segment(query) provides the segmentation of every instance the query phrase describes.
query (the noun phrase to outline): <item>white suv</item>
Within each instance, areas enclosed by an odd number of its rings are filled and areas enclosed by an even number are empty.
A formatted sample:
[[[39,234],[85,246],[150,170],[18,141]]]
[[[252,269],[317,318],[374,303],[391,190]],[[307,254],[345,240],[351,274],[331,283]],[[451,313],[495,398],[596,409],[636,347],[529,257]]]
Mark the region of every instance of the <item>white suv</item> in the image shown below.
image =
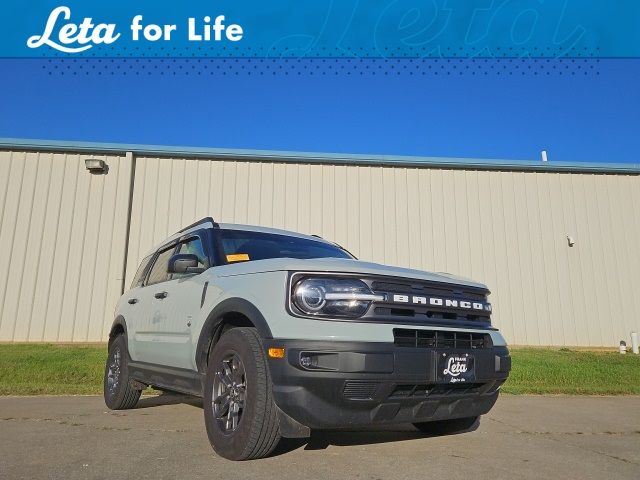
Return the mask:
[[[208,217],[169,237],[143,259],[130,288],[119,301],[110,337],[104,384],[104,400],[110,409],[133,408],[146,386],[204,397],[204,416],[209,439],[215,451],[226,458],[238,460],[263,457],[271,453],[281,437],[306,437],[314,429],[411,422],[420,430],[434,433],[467,430],[496,403],[500,385],[507,379],[511,364],[504,338],[490,323],[491,307],[485,285],[447,275],[404,269],[359,261],[340,246],[317,237],[258,227],[217,223]]]

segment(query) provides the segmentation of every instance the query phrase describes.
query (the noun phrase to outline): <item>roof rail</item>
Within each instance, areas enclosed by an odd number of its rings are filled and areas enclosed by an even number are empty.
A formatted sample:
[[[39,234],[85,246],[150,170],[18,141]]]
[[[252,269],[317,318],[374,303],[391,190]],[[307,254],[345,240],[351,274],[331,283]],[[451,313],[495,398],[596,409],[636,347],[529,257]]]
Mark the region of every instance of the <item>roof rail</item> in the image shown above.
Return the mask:
[[[207,223],[211,223],[213,226],[213,228],[220,228],[218,223],[211,217],[205,217],[183,228],[176,233],[180,233],[185,231],[202,224]]]

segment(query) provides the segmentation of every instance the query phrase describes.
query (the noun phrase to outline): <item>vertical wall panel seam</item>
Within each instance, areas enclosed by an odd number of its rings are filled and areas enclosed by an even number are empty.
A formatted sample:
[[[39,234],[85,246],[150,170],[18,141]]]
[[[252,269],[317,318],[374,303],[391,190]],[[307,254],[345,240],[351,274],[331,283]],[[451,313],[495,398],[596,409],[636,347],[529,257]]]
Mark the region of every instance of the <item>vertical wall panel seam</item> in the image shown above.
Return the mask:
[[[270,209],[271,225],[274,225],[275,197],[276,197],[275,193],[277,185],[276,184],[276,170],[275,166],[278,164],[272,164],[271,167],[272,171],[271,178],[271,205]]]
[[[630,244],[632,243],[631,235],[623,235],[623,243],[625,247],[626,253],[626,257],[630,263],[635,254],[637,257],[638,253],[638,246]],[[626,181],[627,176],[618,176],[618,182],[624,184],[622,189],[625,193],[625,197],[629,198],[631,191]],[[638,225],[634,222],[630,222],[637,227],[633,229],[635,233]],[[636,314],[638,313],[636,310]],[[635,321],[638,322],[638,320]]]
[[[594,240],[596,237],[601,238],[600,231],[594,232],[592,225],[591,217],[595,212],[589,212],[585,215],[586,223],[586,230],[589,237],[591,271],[595,273],[598,271],[594,257],[595,254],[603,255],[604,251],[595,252],[595,246],[596,242]],[[596,311],[591,313],[596,317],[595,325],[596,325],[598,340],[598,344],[603,345],[603,336],[600,312],[601,307],[600,302],[600,297],[597,293],[600,289],[597,285],[593,284],[596,294],[594,297]],[[587,180],[591,180],[591,175],[586,175],[583,177],[582,186],[583,194],[586,200],[588,195]],[[602,242],[597,242],[601,249],[602,247]],[[597,195],[595,191],[591,193]],[[601,282],[603,277],[599,278]],[[606,277],[604,277],[604,281],[606,282]]]
[[[116,222],[118,217],[117,204],[117,198],[119,197],[120,183],[120,172],[122,165],[123,159],[118,158],[115,175],[116,179],[115,182],[114,203],[113,214],[111,218],[111,237],[109,241],[110,251],[106,273],[107,277],[106,290],[103,296],[103,301],[99,311],[102,319],[100,333],[100,340],[104,342],[104,336],[105,326],[104,321],[107,314],[107,303],[109,299],[110,286],[112,281],[112,260],[114,253],[114,240],[117,231],[116,226]],[[120,274],[124,280],[126,276],[126,260],[128,248],[127,248],[129,232],[128,224],[130,223],[131,213],[129,210],[126,219],[125,227],[124,259]],[[121,285],[125,284],[123,279]]]
[[[408,209],[409,203],[407,195],[408,191],[407,173],[409,169],[399,169],[402,178],[403,188],[398,189],[395,183],[396,179],[396,172],[394,172],[394,188],[396,191],[396,208],[398,208],[398,196],[406,198],[407,212],[407,230],[408,228],[408,223],[410,218]],[[410,264],[412,258],[411,253],[411,242],[410,240],[406,242],[407,248],[407,258]],[[400,230],[396,223],[396,244],[397,246],[401,244],[399,236]],[[396,260],[399,265],[400,263],[400,258],[397,256]],[[395,216],[396,220],[399,216]]]
[[[559,290],[561,287],[561,279],[559,263],[563,260],[557,256],[555,245],[553,249],[552,249],[554,261],[556,277]],[[564,319],[560,319],[561,330],[563,342],[562,344],[566,346],[567,338],[567,332],[565,327],[569,326]],[[563,301],[562,296],[558,290],[557,294],[558,300],[558,306],[560,310],[559,314],[562,315],[563,307]],[[551,181],[547,182],[548,188],[549,198],[551,198],[551,187],[552,189]],[[551,221],[552,229],[554,223],[553,210],[551,212]],[[562,207],[555,210],[560,212],[561,217],[563,217]],[[552,178],[557,178],[558,173],[554,173]],[[554,231],[553,234],[552,238],[556,237]],[[562,225],[564,228],[564,220],[562,220]],[[550,324],[553,320],[550,317]],[[561,194],[560,197],[562,199]]]
[[[147,162],[141,159],[142,161],[136,163],[136,171],[137,169],[137,165],[140,165],[141,175],[137,175],[141,180],[140,205],[140,209],[138,221],[138,232],[136,246],[136,256],[132,258],[134,259],[137,264],[141,258],[141,252],[140,252],[142,244],[141,243],[143,223],[143,211],[145,199],[146,189],[146,168]]]
[[[521,318],[525,344],[529,344],[529,331],[526,320],[526,315],[527,313],[524,305],[525,299],[525,286],[523,281],[524,277],[522,251],[521,241],[520,241],[522,232],[519,228],[518,213],[516,209],[514,220],[515,235],[517,244],[516,244],[515,248],[517,252],[517,269],[519,272],[519,282],[521,295],[520,299],[522,303],[519,307],[523,314],[523,317]],[[512,193],[514,200],[514,207],[517,196],[516,181],[517,172],[510,172]]]
[[[104,198],[106,179],[100,183],[100,193],[99,198],[100,200],[99,215],[96,244],[96,250],[93,256],[93,260],[90,292],[94,292],[95,279],[98,262],[97,259],[98,258],[101,233],[103,225],[102,218],[104,210]],[[85,341],[88,341],[91,324],[91,318],[93,311],[93,296],[90,302],[88,311],[89,313],[89,318],[87,319],[88,325],[86,330]],[[105,155],[104,161],[107,160]],[[102,316],[104,316],[104,311]]]
[[[129,252],[133,207],[136,171],[136,157],[133,152],[127,152],[125,155],[125,161],[128,160],[130,169],[127,214],[127,219],[125,227],[125,238],[122,271],[122,277],[120,291],[121,296],[124,293],[126,285],[127,273],[129,266],[129,261],[128,256]],[[116,195],[118,191],[116,187]],[[134,265],[135,268],[138,265]]]
[[[574,296],[574,284],[573,286],[571,271],[572,273],[571,263],[569,255],[569,251],[565,256],[567,265],[568,283],[570,305],[571,319],[573,326],[573,339],[574,337],[577,345],[579,343],[578,340],[577,322],[575,317]],[[564,208],[560,208],[561,215],[562,219],[562,223],[566,234],[568,230],[567,226],[567,222],[565,217]],[[564,198],[561,194],[561,200],[564,204]],[[562,187],[559,192],[562,193]]]
[[[533,228],[531,228],[533,224],[528,201],[526,175],[535,175],[535,173],[523,173],[524,193],[524,201],[525,217],[527,220],[527,232],[529,239],[529,243],[528,250],[530,271],[529,274],[532,280],[533,289],[528,294],[534,296],[530,303],[533,305],[534,313],[533,317],[535,322],[535,327],[537,332],[538,344],[540,344],[542,338],[540,328],[540,316],[538,310],[538,304],[535,300],[536,295],[534,273],[534,267],[533,248],[534,244],[533,237],[535,233]],[[544,257],[542,244],[541,242],[540,248]]]
[[[420,170],[416,169],[417,176],[418,180],[417,182],[418,208],[419,228],[419,232],[420,240],[419,238],[420,260],[420,264],[424,269],[426,264],[424,247],[423,243],[423,239],[424,225],[422,225],[423,218],[422,197],[421,179]],[[407,202],[408,208],[409,211],[409,202]],[[409,215],[409,219],[411,218]]]
[[[44,236],[47,214],[49,208],[48,197],[51,184],[51,172],[47,182],[44,198],[45,202],[46,202],[45,209],[42,221],[42,226],[40,230],[40,241],[36,261],[36,268],[38,271],[34,273],[34,285],[33,292],[35,296],[37,286],[42,248],[42,242],[45,241]],[[28,317],[28,323],[26,333],[27,341],[30,337],[31,331],[31,325],[34,305],[35,303],[33,299],[31,299]],[[40,164],[40,152],[38,152],[37,160]],[[37,185],[37,177],[36,179],[36,184],[34,187],[34,196]],[[33,209],[33,203],[32,205],[32,211]]]
[[[513,304],[512,292],[510,288],[512,284],[511,279],[511,275],[509,265],[509,258],[504,251],[504,256],[506,269],[505,273],[508,287],[509,308],[509,312],[511,327],[511,331],[513,336],[517,338],[517,331],[515,327],[514,312],[515,312]],[[506,216],[504,206],[504,202],[505,198],[503,186],[503,175],[507,175],[506,173],[502,173],[497,179],[497,183],[499,187],[500,191],[499,193],[502,217],[504,242],[505,242],[505,248],[509,248],[508,241]]]
[[[437,254],[436,250],[435,233],[434,211],[433,192],[432,183],[434,179],[433,171],[431,169],[429,172],[429,183],[428,181],[429,189],[428,198],[429,202],[429,206],[431,214],[431,223],[430,227],[431,233],[431,248],[432,252],[433,266],[435,266],[437,257],[436,254]]]
[[[472,231],[470,219],[471,215],[467,215],[469,244],[474,240],[472,239],[478,239],[480,255],[478,261],[480,265],[480,272],[482,276],[486,278],[487,273],[485,267],[485,263],[483,259],[485,258],[483,237],[481,232],[481,228],[472,236]],[[480,188],[478,175],[478,171],[474,170],[473,173],[473,182],[475,183],[476,203],[478,207],[478,212],[481,213]],[[467,196],[467,202],[470,201],[468,194]],[[475,274],[475,273],[472,268],[472,273]],[[485,284],[486,280],[482,279]]]
[[[92,184],[92,178],[90,178],[89,183],[87,199],[87,203],[86,207],[87,211],[84,217],[84,223],[82,231],[82,237],[81,244],[82,246],[80,254],[80,258],[81,262],[80,267],[80,271],[82,268],[82,260],[84,259],[86,244],[86,239],[87,227],[89,215],[89,201],[91,194]],[[80,300],[78,293],[81,279],[81,272],[79,272],[78,277],[75,288],[76,296],[72,317],[71,341],[74,341],[75,337],[76,318],[77,312],[78,303]]]
[[[185,207],[186,201],[185,197],[187,189],[186,181],[187,177],[187,164],[188,160],[185,158],[180,160],[183,162],[184,168],[183,182],[182,189],[182,195],[180,207],[181,216],[184,220],[185,214]],[[223,179],[224,177],[224,165],[223,167]]]
[[[10,179],[14,163],[14,156],[16,156],[16,152],[13,151],[9,152],[7,175],[7,181],[4,189],[2,209],[0,220],[0,233],[6,228],[5,221],[6,204],[10,183]],[[4,286],[4,290],[2,292],[2,302],[0,302],[0,329],[4,320],[4,301],[8,287],[8,278],[10,265],[10,261],[6,267],[7,269]],[[11,249],[9,249],[7,254],[11,255]],[[15,232],[15,225],[13,229]],[[1,283],[0,287],[2,287]]]
[[[618,253],[615,247],[614,239],[615,233],[609,197],[609,190],[607,186],[610,176],[607,176],[605,185],[603,189],[596,188],[596,200],[598,207],[598,216],[600,224],[603,254],[605,250],[610,248],[609,254],[603,260],[604,267],[607,271],[606,278],[609,305],[616,304],[616,308],[619,316],[624,316],[624,308],[616,300],[621,295],[622,291],[620,284],[620,277],[618,268],[619,262]],[[615,342],[615,330],[605,328],[603,332],[603,341],[610,341]],[[614,314],[607,311],[608,314]]]
[[[151,229],[154,246],[157,241],[156,237],[158,210],[158,197],[160,190],[159,181],[160,183],[160,165],[163,159],[157,159],[157,165],[153,165],[157,168],[154,168],[155,178],[155,198],[152,210],[153,210],[153,217]],[[197,190],[197,184],[196,187]]]
[[[578,275],[580,279],[580,283],[578,293],[582,298],[580,303],[585,306],[586,311],[586,304],[584,292],[584,265],[585,263],[584,256],[580,250],[578,250],[578,262],[579,270]],[[575,198],[577,190],[575,183],[576,175],[574,174],[570,174],[571,194],[571,206],[573,214],[572,217],[576,223],[576,231],[573,235],[577,235],[578,229],[578,223],[576,213],[576,203]],[[589,324],[588,320],[583,322],[583,323],[586,328],[586,333],[587,343],[591,337]]]
[[[70,255],[70,248],[73,237],[73,227],[74,223],[73,218],[73,212],[70,212],[69,233],[69,238],[66,247],[64,248],[65,260],[65,265],[62,285],[67,285],[67,279]],[[61,296],[59,312],[57,316],[58,324],[56,335],[56,341],[60,341],[60,332],[62,325],[62,312],[64,308],[64,295]],[[77,205],[76,197],[77,197],[79,169],[77,165],[73,166],[74,177],[73,188],[74,186],[73,200],[74,198],[73,205]],[[69,155],[65,153],[64,157],[65,167],[68,161]]]
[[[258,164],[259,168],[260,180],[258,183],[258,214],[256,218],[260,219],[261,217],[262,219],[262,206],[263,184],[262,180],[263,166],[265,164]]]
[[[545,254],[545,239],[543,235],[542,216],[540,212],[542,205],[540,194],[541,189],[538,174],[535,174],[535,186],[536,202],[538,209],[538,230],[540,237],[541,243],[542,269],[543,275],[546,280],[547,276],[546,268],[547,264],[547,258]],[[553,344],[553,335],[551,327],[551,320],[550,322],[551,315],[549,297],[549,282],[545,281],[544,285],[545,303],[547,315],[546,322],[548,327],[547,331],[550,343]]]
[[[27,223],[27,237],[25,240],[25,247],[24,256],[21,262],[23,268],[28,254],[29,242],[31,235],[33,214],[35,197],[39,178],[41,173],[41,169],[38,166],[40,156],[40,152],[36,152],[36,156],[35,160],[36,166],[36,170],[33,182],[33,190],[31,194],[30,206]],[[20,276],[16,293],[17,297],[16,310],[16,317],[14,320],[11,338],[15,341],[15,330],[18,323],[21,319],[17,318],[17,316],[20,310],[20,306],[22,299],[22,295],[23,291],[22,287],[25,275],[25,269],[20,267]],[[33,304],[32,299],[29,303]],[[15,228],[17,231],[17,223]],[[28,337],[28,329],[27,331],[27,339]]]
[[[207,202],[207,210],[206,214],[209,216],[214,217],[214,214],[212,210],[210,205],[211,195],[211,174],[213,163],[213,161],[209,161],[206,165],[207,165],[207,196],[206,194]],[[171,178],[173,178],[173,161],[172,163]],[[171,184],[174,182],[169,182]]]
[[[169,212],[172,206],[171,203],[174,182],[172,181],[174,177],[173,174],[175,161],[171,160],[169,164],[169,182],[168,193],[167,195],[169,208],[166,215],[166,225],[168,231],[172,229],[172,226],[169,221]]]
[[[0,308],[2,308],[2,316],[1,320],[3,324],[6,320],[5,315],[5,304],[7,292],[9,288],[9,278],[13,256],[13,250],[15,241],[17,221],[20,207],[20,199],[22,195],[23,179],[26,166],[26,154],[23,155],[22,168],[20,176],[20,185],[18,191],[18,202],[16,206],[15,216],[13,220],[13,227],[10,246],[6,251],[6,254],[11,255],[11,258],[7,265],[7,271],[6,273],[4,290],[2,298],[2,302],[0,302]],[[13,340],[13,331],[15,327],[15,320],[12,329],[11,340]]]
[[[493,278],[497,285],[491,285],[490,289],[498,288],[498,277],[497,260],[496,251],[495,228],[493,228],[494,223],[494,216],[493,205],[491,195],[491,188],[489,187],[488,196],[487,211],[486,213],[489,219],[489,223],[492,227],[489,229],[490,241],[490,246],[492,251],[492,255],[493,261],[489,263],[490,267],[492,270]],[[491,183],[491,180],[489,176],[487,176],[487,183],[490,187]],[[503,298],[500,294],[499,298]],[[498,317],[498,321],[500,321],[499,316]]]
[[[56,210],[56,218],[54,230],[54,235],[50,238],[54,243],[53,251],[52,252],[53,258],[51,262],[51,268],[48,275],[47,292],[47,298],[46,298],[44,311],[45,317],[42,330],[41,341],[44,341],[46,329],[46,322],[48,318],[49,305],[51,296],[51,279],[52,281],[54,271],[56,254],[58,246],[58,235],[60,219],[60,215],[62,208],[62,201],[65,191],[64,187],[66,176],[65,174],[66,170],[66,163],[64,157],[62,167],[63,169],[58,203],[58,207]],[[56,164],[54,163],[55,154],[52,158],[52,170]]]
[[[7,171],[7,179],[6,183],[3,187],[3,195],[2,210],[0,210],[0,232],[4,227],[4,214],[6,206],[6,201],[8,196],[10,175],[13,163],[13,156],[16,154],[13,151],[9,153],[8,163],[9,165]]]

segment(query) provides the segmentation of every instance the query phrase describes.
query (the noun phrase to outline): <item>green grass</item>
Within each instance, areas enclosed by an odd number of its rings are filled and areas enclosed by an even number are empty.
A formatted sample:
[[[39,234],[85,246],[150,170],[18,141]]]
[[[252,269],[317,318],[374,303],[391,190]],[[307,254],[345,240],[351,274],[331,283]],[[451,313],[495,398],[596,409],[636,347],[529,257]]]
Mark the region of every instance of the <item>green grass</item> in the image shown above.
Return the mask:
[[[615,352],[576,351],[565,349],[543,349],[520,348],[512,350],[513,369],[509,379],[503,388],[503,392],[514,394],[594,394],[599,395],[640,394],[640,356],[628,354],[623,356]],[[29,344],[0,344],[0,395],[79,394],[101,394],[104,364],[106,357],[106,346]]]
[[[29,395],[50,394],[54,395],[69,394],[91,394],[102,393],[102,381],[107,351],[106,345],[91,346],[77,345],[21,344],[1,344],[0,349],[0,395]]]
[[[621,355],[617,352],[603,351],[590,351],[563,349],[544,349],[521,348],[512,350],[512,373],[502,389],[505,393],[522,394],[581,394],[604,395],[640,394],[640,356],[631,354]]]

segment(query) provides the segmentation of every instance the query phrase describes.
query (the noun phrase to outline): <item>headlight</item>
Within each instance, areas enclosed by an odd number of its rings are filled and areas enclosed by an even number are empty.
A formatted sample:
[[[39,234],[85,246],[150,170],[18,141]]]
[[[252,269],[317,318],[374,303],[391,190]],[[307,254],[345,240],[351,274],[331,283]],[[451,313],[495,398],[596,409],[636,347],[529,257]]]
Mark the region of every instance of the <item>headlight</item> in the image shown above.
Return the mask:
[[[384,301],[384,295],[375,295],[364,282],[358,279],[338,278],[307,277],[297,282],[292,289],[292,303],[300,312],[309,315],[351,318],[358,318],[365,314],[373,300]]]

